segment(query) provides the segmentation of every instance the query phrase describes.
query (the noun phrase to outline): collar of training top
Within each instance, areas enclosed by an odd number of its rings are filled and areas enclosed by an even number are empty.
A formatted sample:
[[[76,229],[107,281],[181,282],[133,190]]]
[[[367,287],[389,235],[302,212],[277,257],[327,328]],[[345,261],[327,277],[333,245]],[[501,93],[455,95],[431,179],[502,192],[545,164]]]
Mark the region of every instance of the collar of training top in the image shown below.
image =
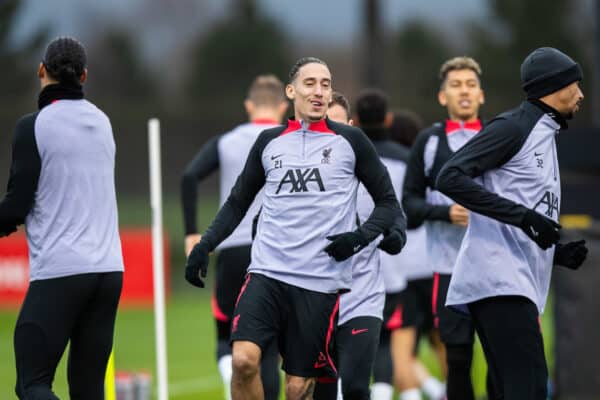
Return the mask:
[[[445,129],[446,134],[450,134],[458,130],[463,129],[467,129],[476,131],[480,131],[482,128],[482,124],[480,119],[473,121],[467,122],[451,120],[447,119],[445,125],[446,131]]]
[[[66,99],[71,100],[79,100],[84,98],[83,90],[81,85],[66,85],[59,83],[55,84],[51,84],[44,87],[40,93],[38,99],[38,108],[41,109],[55,101]]]
[[[568,125],[566,119],[557,111],[552,107],[542,101],[538,99],[528,99],[527,101],[532,104],[536,106],[546,113],[560,125],[561,129],[567,129]]]
[[[258,118],[250,121],[252,122],[250,123],[261,125],[277,125],[280,123],[277,121],[272,119],[264,118]]]
[[[315,122],[308,123],[304,121],[300,121],[293,119],[288,119],[287,128],[280,134],[282,135],[303,129],[310,131],[322,133],[335,134],[328,126],[328,118],[326,118]]]

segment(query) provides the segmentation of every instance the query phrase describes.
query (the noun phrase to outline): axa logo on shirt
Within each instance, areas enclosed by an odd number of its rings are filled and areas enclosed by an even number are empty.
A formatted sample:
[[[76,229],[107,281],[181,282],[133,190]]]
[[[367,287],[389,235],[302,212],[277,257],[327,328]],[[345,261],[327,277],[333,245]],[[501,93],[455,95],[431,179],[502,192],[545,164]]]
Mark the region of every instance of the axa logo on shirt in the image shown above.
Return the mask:
[[[282,189],[286,190],[289,188],[289,193],[306,192],[317,189],[323,193],[325,189],[319,168],[311,168],[301,169],[297,169],[288,169],[283,176],[278,186],[276,193],[277,195]]]
[[[546,216],[553,218],[554,216],[554,211],[558,217],[559,209],[559,197],[550,191],[546,191],[540,200],[536,204],[533,209],[537,211],[538,207],[543,208],[539,211],[543,211]]]

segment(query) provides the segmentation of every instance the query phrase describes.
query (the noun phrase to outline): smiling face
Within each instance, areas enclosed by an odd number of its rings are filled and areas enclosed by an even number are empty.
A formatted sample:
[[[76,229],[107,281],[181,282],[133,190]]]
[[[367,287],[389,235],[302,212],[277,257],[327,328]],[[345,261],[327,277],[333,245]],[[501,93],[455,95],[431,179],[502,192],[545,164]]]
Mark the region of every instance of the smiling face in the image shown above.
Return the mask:
[[[438,99],[441,105],[447,108],[450,119],[464,121],[472,121],[477,119],[480,106],[484,103],[484,95],[480,85],[479,78],[475,71],[468,69],[459,69],[449,71],[438,95]]]
[[[308,63],[300,68],[294,81],[286,86],[286,95],[293,102],[295,111],[295,119],[310,122],[315,122],[324,118],[332,97],[331,78],[331,74],[327,66],[319,63]]]

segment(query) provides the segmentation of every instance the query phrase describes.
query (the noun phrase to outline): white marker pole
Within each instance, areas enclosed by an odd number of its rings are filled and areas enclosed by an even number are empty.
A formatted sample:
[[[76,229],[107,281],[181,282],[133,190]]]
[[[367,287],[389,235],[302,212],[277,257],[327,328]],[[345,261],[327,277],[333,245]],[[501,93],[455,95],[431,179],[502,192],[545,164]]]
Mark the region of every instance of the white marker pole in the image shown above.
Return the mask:
[[[152,217],[153,280],[154,286],[154,306],[156,349],[158,392],[158,400],[168,400],[167,360],[166,341],[165,310],[164,277],[162,202],[160,137],[160,123],[158,119],[154,118],[148,121],[149,159],[150,167],[150,182]]]

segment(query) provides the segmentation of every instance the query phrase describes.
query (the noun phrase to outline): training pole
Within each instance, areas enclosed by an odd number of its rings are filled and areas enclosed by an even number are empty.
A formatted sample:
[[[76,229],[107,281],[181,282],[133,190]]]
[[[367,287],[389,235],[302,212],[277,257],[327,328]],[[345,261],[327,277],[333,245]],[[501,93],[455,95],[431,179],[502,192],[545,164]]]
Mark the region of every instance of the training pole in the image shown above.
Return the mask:
[[[149,159],[150,167],[150,182],[152,217],[153,280],[154,286],[154,307],[155,327],[158,394],[158,400],[168,400],[167,360],[166,343],[165,308],[164,278],[163,233],[162,210],[161,156],[160,149],[160,123],[158,119],[154,118],[148,121]]]

